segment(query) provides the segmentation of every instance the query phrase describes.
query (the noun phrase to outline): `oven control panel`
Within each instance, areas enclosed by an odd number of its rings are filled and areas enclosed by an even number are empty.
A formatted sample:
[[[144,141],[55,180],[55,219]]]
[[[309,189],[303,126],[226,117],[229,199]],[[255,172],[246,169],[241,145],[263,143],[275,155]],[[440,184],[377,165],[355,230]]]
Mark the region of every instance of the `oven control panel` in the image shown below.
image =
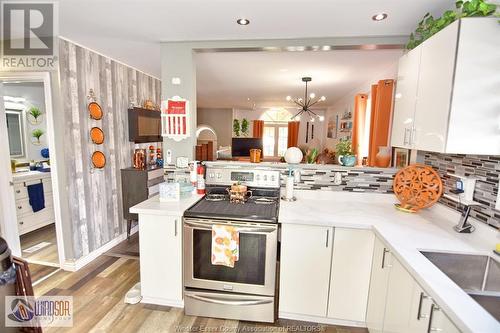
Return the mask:
[[[253,187],[279,188],[281,183],[280,176],[280,172],[276,170],[264,169],[230,168],[217,168],[209,167],[206,171],[206,185],[226,185],[228,186],[238,182],[245,185]]]

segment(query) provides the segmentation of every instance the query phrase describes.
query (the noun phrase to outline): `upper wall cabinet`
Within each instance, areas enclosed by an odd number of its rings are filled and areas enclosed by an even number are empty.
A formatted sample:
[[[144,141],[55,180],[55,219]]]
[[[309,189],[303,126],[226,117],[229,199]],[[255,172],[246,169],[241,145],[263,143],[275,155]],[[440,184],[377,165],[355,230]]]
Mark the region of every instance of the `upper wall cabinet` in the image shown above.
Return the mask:
[[[500,155],[500,57],[500,25],[496,18],[468,18],[456,21],[405,55],[400,59],[396,92],[391,142],[392,146],[445,153]]]

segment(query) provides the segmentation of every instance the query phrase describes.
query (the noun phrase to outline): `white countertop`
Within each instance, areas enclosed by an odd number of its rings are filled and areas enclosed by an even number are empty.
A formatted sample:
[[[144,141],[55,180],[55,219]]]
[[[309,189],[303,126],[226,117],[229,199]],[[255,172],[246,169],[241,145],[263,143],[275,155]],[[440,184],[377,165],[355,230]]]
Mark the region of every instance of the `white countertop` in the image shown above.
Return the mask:
[[[384,241],[398,259],[414,277],[424,290],[430,294],[462,332],[500,332],[500,323],[495,319],[425,257],[418,251],[427,250],[492,255],[495,244],[500,242],[500,233],[480,222],[475,222],[476,230],[473,234],[458,234],[451,227],[458,222],[460,213],[438,204],[417,214],[411,214],[398,211],[392,206],[397,200],[393,195],[383,194],[335,192],[329,191],[296,191],[297,202],[281,201],[279,221],[284,224],[289,223],[354,228],[372,229],[380,239]]]
[[[34,179],[39,179],[50,178],[51,176],[51,172],[30,171],[23,171],[21,172],[17,172],[12,174],[14,184],[15,183],[17,183],[27,181]]]
[[[151,215],[172,216],[182,216],[186,210],[203,197],[203,195],[193,194],[190,197],[184,198],[178,201],[166,202],[159,202],[159,195],[156,195],[130,208],[129,210],[131,213]]]

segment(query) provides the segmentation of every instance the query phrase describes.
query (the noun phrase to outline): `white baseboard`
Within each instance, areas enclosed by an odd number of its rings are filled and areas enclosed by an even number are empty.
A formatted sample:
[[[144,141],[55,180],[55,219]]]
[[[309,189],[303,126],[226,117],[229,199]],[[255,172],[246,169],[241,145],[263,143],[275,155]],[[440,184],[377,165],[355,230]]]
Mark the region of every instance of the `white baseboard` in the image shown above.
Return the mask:
[[[279,318],[295,320],[302,321],[318,323],[331,325],[335,325],[355,327],[361,327],[366,328],[366,323],[364,322],[346,320],[329,318],[317,316],[303,315],[293,313],[283,312],[279,311],[278,316]]]
[[[143,296],[141,303],[151,304],[158,305],[173,307],[178,308],[184,308],[184,301],[182,300],[168,300],[160,298],[151,297]]]
[[[60,267],[66,271],[73,271],[71,272],[77,271],[87,265],[98,257],[123,241],[128,238],[126,232],[120,235],[99,248],[84,256],[75,260],[66,260],[64,264]],[[139,230],[137,225],[131,229],[131,235],[135,234]]]

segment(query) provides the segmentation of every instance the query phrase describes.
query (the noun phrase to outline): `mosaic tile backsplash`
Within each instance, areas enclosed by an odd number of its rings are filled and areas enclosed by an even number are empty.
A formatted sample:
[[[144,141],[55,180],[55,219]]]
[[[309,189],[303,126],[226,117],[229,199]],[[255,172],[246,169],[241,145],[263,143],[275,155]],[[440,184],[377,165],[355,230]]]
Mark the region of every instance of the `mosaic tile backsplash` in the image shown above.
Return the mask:
[[[480,221],[484,222],[494,228],[500,230],[500,211],[494,210],[498,190],[498,186],[500,174],[500,156],[460,155],[432,153],[430,152],[419,152],[419,160],[423,159],[424,163],[433,167],[442,177],[445,188],[445,193],[449,193],[455,186],[455,180],[449,174],[454,174],[464,176],[473,176],[477,178],[476,186],[474,194],[474,201],[480,203],[480,206],[474,206],[471,211],[471,216]],[[461,212],[462,207],[456,202],[446,198],[442,197],[440,202]]]

